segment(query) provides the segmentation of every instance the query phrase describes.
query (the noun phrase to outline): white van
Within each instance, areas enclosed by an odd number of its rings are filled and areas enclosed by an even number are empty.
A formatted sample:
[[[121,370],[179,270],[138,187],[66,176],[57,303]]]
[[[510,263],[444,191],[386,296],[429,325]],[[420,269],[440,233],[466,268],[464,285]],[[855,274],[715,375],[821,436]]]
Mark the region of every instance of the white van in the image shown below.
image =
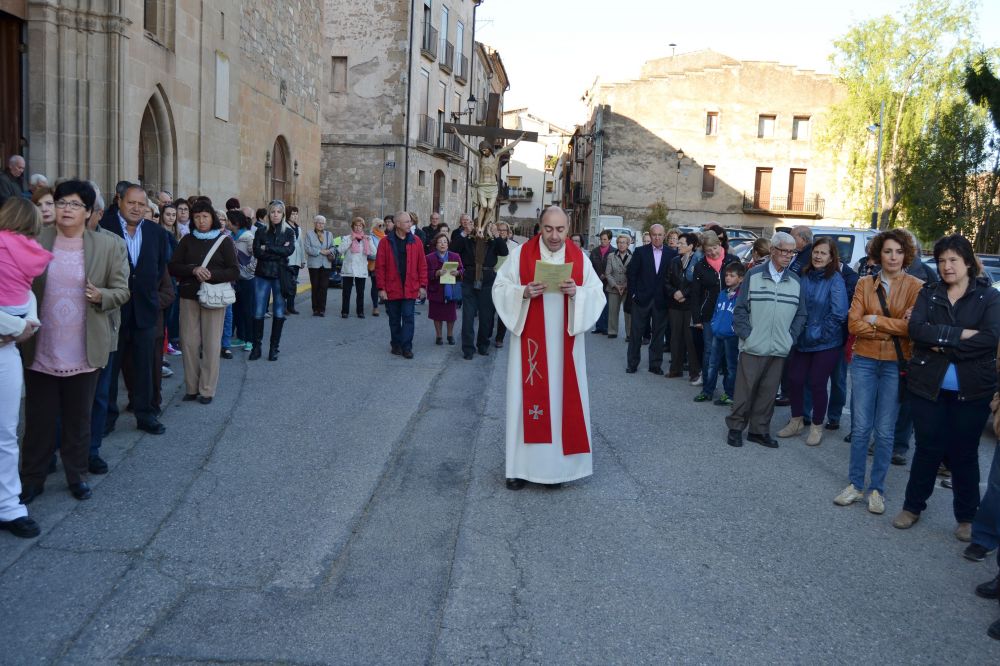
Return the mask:
[[[847,262],[852,268],[857,268],[858,264],[866,255],[867,244],[878,232],[877,230],[836,227],[822,227],[816,226],[811,228],[814,238],[825,237],[831,237],[837,242],[841,263]],[[777,227],[776,231],[790,232],[791,227]]]

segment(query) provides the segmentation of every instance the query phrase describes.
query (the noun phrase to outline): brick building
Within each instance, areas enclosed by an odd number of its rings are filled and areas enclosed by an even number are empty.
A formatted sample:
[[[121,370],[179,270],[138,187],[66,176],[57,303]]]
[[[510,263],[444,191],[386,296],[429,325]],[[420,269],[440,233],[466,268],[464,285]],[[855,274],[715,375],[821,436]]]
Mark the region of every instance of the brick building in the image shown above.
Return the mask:
[[[587,95],[592,117],[575,132],[568,151],[557,166],[563,205],[573,210],[574,229],[595,234],[597,215],[620,215],[632,227],[640,228],[651,204],[661,200],[670,210],[669,220],[675,225],[700,225],[714,219],[725,226],[741,227],[769,233],[775,226],[801,224],[847,226],[853,222],[845,189],[845,160],[819,146],[817,138],[829,108],[845,95],[835,78],[770,62],[739,61],[712,51],[703,51],[646,62],[639,80],[596,85]]]
[[[301,206],[306,216],[315,212],[319,186],[320,147],[319,88],[323,64],[309,55],[321,51],[323,2],[319,0],[288,0],[282,3],[221,0],[208,3],[191,0],[62,0],[55,2],[4,0],[0,5],[0,68],[4,95],[0,96],[0,120],[4,155],[19,152],[27,158],[29,172],[45,173],[50,179],[77,175],[95,180],[107,192],[120,179],[138,180],[150,191],[166,189],[177,195],[205,194],[220,202],[235,194],[247,205],[258,206],[275,197]]]

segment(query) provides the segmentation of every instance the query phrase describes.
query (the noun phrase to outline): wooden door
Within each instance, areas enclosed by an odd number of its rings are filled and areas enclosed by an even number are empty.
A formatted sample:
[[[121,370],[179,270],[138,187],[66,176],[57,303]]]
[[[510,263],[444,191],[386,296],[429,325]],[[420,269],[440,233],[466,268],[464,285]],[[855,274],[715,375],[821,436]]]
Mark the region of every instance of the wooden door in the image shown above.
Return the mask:
[[[433,193],[432,212],[441,212],[444,195],[445,176],[442,170],[437,170],[434,175]]]
[[[788,195],[788,210],[797,211],[805,211],[805,195],[806,169],[791,169],[789,174]]]
[[[14,154],[23,154],[22,97],[22,55],[20,51],[23,21],[0,10],[0,163],[0,168],[5,167],[7,158]]]
[[[772,174],[772,168],[757,168],[755,177],[754,200],[754,208],[759,209],[766,210],[770,209],[771,180]]]

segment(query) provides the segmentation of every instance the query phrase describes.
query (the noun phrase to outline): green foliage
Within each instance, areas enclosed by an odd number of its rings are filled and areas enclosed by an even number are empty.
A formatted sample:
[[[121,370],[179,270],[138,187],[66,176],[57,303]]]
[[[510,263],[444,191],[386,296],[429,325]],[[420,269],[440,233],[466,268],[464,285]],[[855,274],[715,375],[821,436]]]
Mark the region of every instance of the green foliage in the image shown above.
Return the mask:
[[[943,91],[953,91],[958,84],[961,72],[959,63],[965,62],[971,52],[975,2],[971,0],[912,0],[900,19],[887,15],[853,25],[845,35],[834,43],[836,50],[831,59],[836,73],[846,88],[846,97],[832,108],[827,126],[820,138],[822,144],[847,162],[847,188],[858,220],[868,219],[873,197],[877,142],[863,128],[878,123],[880,102],[885,101],[885,115],[882,122],[883,152],[881,165],[880,228],[889,227],[900,212],[897,207],[902,199],[903,180],[913,159],[916,145],[935,116]]]
[[[980,53],[974,61],[966,65],[964,87],[973,103],[987,107],[990,113],[995,127],[1000,132],[1000,80],[993,73],[987,53]]]
[[[644,218],[642,231],[647,233],[653,225],[658,224],[662,225],[666,229],[670,229],[669,214],[669,209],[664,200],[660,199],[648,206],[649,211]]]

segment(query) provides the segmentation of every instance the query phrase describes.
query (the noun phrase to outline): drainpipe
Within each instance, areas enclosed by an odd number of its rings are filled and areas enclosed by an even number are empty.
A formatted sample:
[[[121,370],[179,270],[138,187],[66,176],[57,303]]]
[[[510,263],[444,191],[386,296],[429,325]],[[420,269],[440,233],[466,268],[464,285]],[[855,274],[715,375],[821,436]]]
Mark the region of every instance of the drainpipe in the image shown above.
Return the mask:
[[[412,68],[414,45],[414,38],[415,0],[411,0],[410,7],[409,42],[410,47],[408,55],[406,104],[404,111],[405,134],[404,151],[404,189],[402,210],[408,210],[408,190],[409,178],[411,130],[410,114],[412,91]]]
[[[604,104],[598,105],[593,132],[595,139],[593,157],[593,177],[590,216],[590,226],[587,240],[597,234],[598,219],[601,212],[601,202],[603,167],[603,116]]]

